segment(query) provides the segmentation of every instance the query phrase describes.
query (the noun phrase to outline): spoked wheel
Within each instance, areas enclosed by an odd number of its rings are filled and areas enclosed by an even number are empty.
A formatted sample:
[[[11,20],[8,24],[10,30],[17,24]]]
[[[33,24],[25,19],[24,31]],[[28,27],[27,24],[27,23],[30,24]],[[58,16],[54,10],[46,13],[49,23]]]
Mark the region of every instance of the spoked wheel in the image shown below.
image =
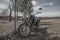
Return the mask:
[[[31,31],[30,32],[30,27],[24,23],[20,25],[18,29],[19,34],[21,37],[25,37],[29,36]]]

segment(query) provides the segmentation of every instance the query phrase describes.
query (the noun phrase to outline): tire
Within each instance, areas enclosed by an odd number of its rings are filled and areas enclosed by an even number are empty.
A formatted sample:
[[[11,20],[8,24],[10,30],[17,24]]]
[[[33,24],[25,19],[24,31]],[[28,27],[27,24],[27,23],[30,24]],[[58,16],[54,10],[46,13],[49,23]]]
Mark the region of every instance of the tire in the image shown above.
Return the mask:
[[[19,34],[21,37],[25,37],[29,36],[31,31],[30,32],[30,27],[26,24],[24,23],[20,25],[18,29]]]

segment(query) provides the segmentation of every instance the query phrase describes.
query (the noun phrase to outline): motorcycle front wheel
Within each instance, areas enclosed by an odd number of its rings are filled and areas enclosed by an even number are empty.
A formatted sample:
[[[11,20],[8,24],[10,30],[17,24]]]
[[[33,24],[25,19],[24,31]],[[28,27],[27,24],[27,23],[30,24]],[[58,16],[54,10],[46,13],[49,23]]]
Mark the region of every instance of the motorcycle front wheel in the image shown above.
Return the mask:
[[[20,25],[18,29],[19,34],[21,37],[25,37],[29,36],[31,32],[30,29],[30,27],[26,24],[24,23]]]

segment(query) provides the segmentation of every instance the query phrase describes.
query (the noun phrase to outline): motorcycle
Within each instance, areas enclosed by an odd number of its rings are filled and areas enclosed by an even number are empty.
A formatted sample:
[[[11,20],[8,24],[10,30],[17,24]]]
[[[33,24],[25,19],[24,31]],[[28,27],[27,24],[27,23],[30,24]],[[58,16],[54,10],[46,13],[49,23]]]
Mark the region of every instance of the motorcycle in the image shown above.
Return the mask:
[[[33,14],[35,15],[31,14],[29,15],[27,19],[26,17],[26,21],[25,19],[24,23],[21,24],[18,29],[19,34],[21,37],[25,37],[29,36],[32,31],[37,31],[39,27],[40,19],[41,18],[37,18],[34,16],[40,12]],[[38,9],[41,10],[41,9],[42,8]]]

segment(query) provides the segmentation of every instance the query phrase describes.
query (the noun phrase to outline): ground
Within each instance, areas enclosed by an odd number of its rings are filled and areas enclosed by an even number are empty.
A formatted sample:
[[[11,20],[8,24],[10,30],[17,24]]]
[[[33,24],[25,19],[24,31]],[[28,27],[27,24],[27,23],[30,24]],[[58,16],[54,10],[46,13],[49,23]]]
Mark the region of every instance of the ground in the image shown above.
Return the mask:
[[[44,19],[46,20],[41,20],[40,25],[39,29],[40,28],[49,28],[47,29],[47,33],[48,33],[50,37],[60,37],[60,19]],[[10,34],[14,29],[14,22],[12,21],[13,22],[4,21],[0,21],[0,36],[3,35]],[[17,29],[18,27],[21,23],[21,21],[18,21],[17,24]],[[35,33],[35,36],[33,37],[30,36],[30,37],[26,38],[26,40],[29,40],[27,39],[31,37],[32,38],[31,39],[36,37],[36,35]],[[36,34],[39,34],[39,35],[37,35],[38,38],[41,36],[38,36],[41,34],[39,32]],[[19,34],[17,34],[13,36],[15,36],[15,37]],[[24,40],[24,38],[22,39]],[[34,38],[33,40],[35,40]],[[1,30],[2,30],[2,31],[1,32]],[[43,34],[43,33],[42,32],[42,34]],[[45,34],[45,36],[46,36],[46,35]],[[19,36],[18,35],[18,37],[19,37]]]
[[[41,24],[44,24],[45,22],[45,25],[41,25],[41,27],[44,27],[42,28],[47,27],[48,27],[47,31],[49,32],[47,33],[50,33],[52,37],[55,36],[56,36],[60,37],[60,19],[49,19],[47,20],[41,20]]]

